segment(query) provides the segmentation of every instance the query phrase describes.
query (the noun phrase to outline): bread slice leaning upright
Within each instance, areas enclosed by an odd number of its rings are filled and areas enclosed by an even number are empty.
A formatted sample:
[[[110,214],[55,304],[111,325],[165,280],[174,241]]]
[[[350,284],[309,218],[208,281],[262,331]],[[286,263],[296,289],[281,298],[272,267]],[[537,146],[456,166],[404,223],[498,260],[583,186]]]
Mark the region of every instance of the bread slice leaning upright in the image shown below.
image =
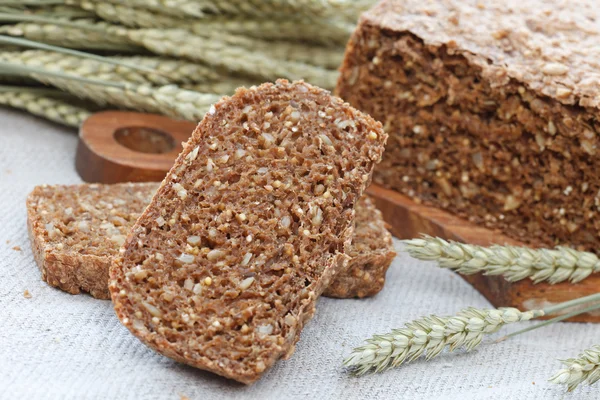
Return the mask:
[[[253,382],[280,357],[291,355],[304,323],[313,315],[316,300],[337,272],[345,268],[353,232],[354,208],[370,179],[373,167],[381,158],[387,136],[378,122],[354,109],[328,92],[305,83],[281,81],[239,91],[215,104],[200,123],[147,208],[136,223],[110,269],[109,289],[118,318],[139,339],[160,353],[179,361],[245,383]]]

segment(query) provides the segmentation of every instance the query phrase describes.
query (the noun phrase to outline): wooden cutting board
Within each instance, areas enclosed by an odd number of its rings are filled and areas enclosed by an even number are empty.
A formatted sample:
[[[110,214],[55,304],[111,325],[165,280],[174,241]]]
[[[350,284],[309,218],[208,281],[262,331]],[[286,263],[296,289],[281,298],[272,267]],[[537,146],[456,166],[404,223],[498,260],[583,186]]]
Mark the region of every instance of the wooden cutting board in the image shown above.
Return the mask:
[[[188,139],[196,124],[186,121],[177,121],[163,116],[131,112],[109,111],[95,114],[86,120],[80,130],[76,161],[76,168],[84,181],[89,182],[112,183],[130,181],[159,181],[163,179],[182,148],[181,143]],[[419,204],[396,192],[372,184],[368,192],[375,200],[385,219],[389,223],[394,236],[401,239],[416,238],[422,233],[479,245],[502,244],[522,245],[498,232],[475,225],[439,209]],[[577,284],[563,283],[551,285],[545,283],[533,284],[529,279],[514,283],[507,282],[502,277],[478,275],[462,276],[488,299],[495,307],[512,306],[522,310],[543,308],[553,304],[600,292],[600,274],[592,276]],[[600,311],[575,317],[571,321],[600,322]]]

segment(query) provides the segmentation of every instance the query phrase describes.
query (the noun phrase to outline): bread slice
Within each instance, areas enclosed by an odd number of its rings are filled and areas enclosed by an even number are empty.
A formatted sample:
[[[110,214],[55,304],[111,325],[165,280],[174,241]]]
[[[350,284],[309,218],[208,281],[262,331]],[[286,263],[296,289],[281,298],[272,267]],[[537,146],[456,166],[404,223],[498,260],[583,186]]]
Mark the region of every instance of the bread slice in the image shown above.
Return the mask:
[[[111,185],[92,184],[39,186],[33,190],[27,201],[28,219],[32,247],[44,280],[50,284],[71,293],[90,292],[96,298],[109,299],[108,284],[108,268],[130,229],[141,214],[158,188],[159,183],[128,183]],[[356,207],[356,225],[350,249],[348,254],[351,258],[347,269],[339,272],[324,293],[325,296],[344,298],[369,296],[378,293],[383,286],[386,271],[394,255],[391,235],[387,232],[381,214],[367,197],[362,197]]]
[[[62,185],[51,186],[47,185],[37,186],[27,198],[28,230],[34,256],[42,274],[42,279],[51,285],[73,294],[88,292],[95,297],[105,299],[109,298],[108,287],[108,270],[114,256],[125,241],[126,236],[158,187],[159,183],[143,184],[126,183],[112,185],[90,184],[68,186]]]
[[[304,323],[312,317],[317,299],[335,274],[346,266],[353,231],[355,206],[370,180],[373,167],[381,158],[387,137],[379,123],[332,96],[326,91],[302,82],[279,81],[248,89],[242,88],[215,104],[200,123],[149,205],[135,224],[122,249],[110,268],[109,290],[119,319],[139,339],[160,353],[179,361],[245,383],[253,382],[280,357],[291,355]]]
[[[359,201],[356,207],[355,228],[350,249],[347,254],[351,257],[346,269],[338,273],[332,282],[323,293],[324,296],[339,298],[368,297],[379,293],[383,288],[387,270],[396,255],[393,245],[392,236],[387,229],[381,213],[375,206],[369,197],[365,195]]]

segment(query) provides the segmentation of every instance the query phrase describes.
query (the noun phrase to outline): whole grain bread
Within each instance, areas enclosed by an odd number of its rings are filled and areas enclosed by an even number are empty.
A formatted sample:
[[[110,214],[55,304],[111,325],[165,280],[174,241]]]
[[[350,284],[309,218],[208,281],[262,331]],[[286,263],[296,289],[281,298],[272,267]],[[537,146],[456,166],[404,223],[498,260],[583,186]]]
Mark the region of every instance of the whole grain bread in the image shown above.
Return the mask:
[[[356,207],[355,228],[350,248],[347,254],[350,258],[347,268],[339,272],[328,287],[324,291],[323,295],[336,298],[348,298],[373,296],[381,291],[385,283],[385,274],[396,254],[393,245],[392,236],[387,229],[381,213],[367,195],[361,197]]]
[[[291,355],[304,323],[312,317],[317,299],[336,273],[346,267],[354,222],[355,206],[370,180],[373,167],[380,160],[387,137],[378,122],[352,108],[323,90],[302,82],[291,83],[281,80],[248,89],[238,89],[234,95],[215,104],[200,123],[147,208],[135,224],[120,253],[111,266],[109,288],[117,315],[123,324],[143,342],[160,353],[184,363],[246,383],[255,382],[278,358]]]
[[[51,285],[73,294],[88,292],[95,297],[103,299],[109,298],[108,287],[108,270],[114,256],[125,241],[126,236],[158,187],[158,183],[146,184],[125,183],[112,185],[90,184],[68,186],[60,185],[53,186],[47,185],[37,186],[27,198],[28,230],[33,254],[42,274],[42,279]]]
[[[553,246],[560,243],[595,252],[600,248],[600,169],[598,165],[600,89],[598,62],[600,58],[600,10],[596,1],[588,0],[508,0],[493,2],[470,0],[384,0],[364,15],[348,46],[337,89],[339,95],[354,106],[381,121],[391,137],[383,160],[373,173],[374,182],[412,197],[419,201],[446,209],[475,223],[500,230],[514,239],[538,246]]]
[[[108,281],[108,269],[113,257],[117,255],[120,246],[136,220],[148,204],[158,187],[159,183],[129,183],[109,185],[90,184],[68,185],[45,185],[36,187],[27,199],[28,222],[33,252],[45,281],[70,293],[91,292],[94,297],[109,300]],[[356,207],[356,225],[348,255],[351,257],[348,268],[339,272],[324,293],[325,296],[346,298],[370,296],[379,292],[383,286],[386,271],[394,255],[391,236],[386,229],[381,214],[367,197],[362,197]]]

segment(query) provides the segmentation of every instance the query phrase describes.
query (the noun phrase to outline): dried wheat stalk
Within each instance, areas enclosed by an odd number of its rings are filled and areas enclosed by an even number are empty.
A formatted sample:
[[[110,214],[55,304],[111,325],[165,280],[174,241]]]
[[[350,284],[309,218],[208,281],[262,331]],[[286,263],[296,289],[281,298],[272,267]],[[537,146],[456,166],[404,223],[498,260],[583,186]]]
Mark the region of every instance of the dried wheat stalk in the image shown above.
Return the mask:
[[[418,319],[406,324],[404,328],[392,330],[389,334],[376,335],[367,340],[367,344],[355,349],[343,363],[355,374],[361,375],[371,371],[378,372],[415,360],[424,354],[428,360],[438,355],[446,348],[451,352],[463,346],[468,351],[472,350],[481,343],[485,335],[496,332],[506,324],[533,319],[544,315],[544,311],[537,310],[522,312],[514,308],[484,309],[468,308],[451,317],[439,317],[434,315]]]
[[[74,22],[83,26],[79,28],[54,24],[26,22],[13,25],[8,25],[0,26],[0,33],[26,38],[30,40],[71,48],[77,49],[100,50],[133,53],[140,53],[144,49],[128,41],[124,29],[101,22],[97,22],[85,19],[74,21]]]
[[[109,64],[105,62],[57,53],[51,51],[27,50],[23,51],[0,52],[0,60],[16,64],[28,66],[38,66],[47,69],[60,70],[64,72],[79,76],[117,82],[127,82],[141,84],[161,85],[174,84],[189,84],[228,81],[234,82],[248,82],[237,78],[225,77],[209,67],[189,62],[157,57],[135,56],[107,57],[112,61],[124,62],[127,66],[133,64],[148,70],[154,70],[158,73],[150,73],[138,70],[134,70],[126,66]]]
[[[92,112],[92,110],[74,105],[72,101],[65,100],[64,93],[59,92],[62,96],[55,97],[44,92],[38,92],[29,88],[19,87],[0,87],[0,104],[27,111],[30,113],[64,125],[78,127]]]
[[[462,274],[468,274],[483,273],[489,275],[501,275],[509,281],[516,281],[528,278],[536,282],[547,281],[552,284],[568,280],[573,283],[581,281],[593,273],[600,271],[600,259],[593,253],[574,250],[566,247],[557,247],[553,249],[532,249],[523,247],[494,245],[490,247],[485,247],[461,243],[427,236],[421,238],[404,241],[405,249],[412,257],[423,260],[436,261],[440,267],[452,269]]]
[[[133,30],[128,32],[128,36],[132,41],[149,49],[154,53],[203,62],[218,67],[223,68],[233,73],[269,80],[281,77],[293,80],[303,79],[315,85],[330,89],[334,87],[337,79],[337,71],[327,69],[298,62],[273,59],[262,53],[249,51],[245,48],[231,45],[191,35],[188,31],[178,30],[169,30],[165,31],[153,30]]]

